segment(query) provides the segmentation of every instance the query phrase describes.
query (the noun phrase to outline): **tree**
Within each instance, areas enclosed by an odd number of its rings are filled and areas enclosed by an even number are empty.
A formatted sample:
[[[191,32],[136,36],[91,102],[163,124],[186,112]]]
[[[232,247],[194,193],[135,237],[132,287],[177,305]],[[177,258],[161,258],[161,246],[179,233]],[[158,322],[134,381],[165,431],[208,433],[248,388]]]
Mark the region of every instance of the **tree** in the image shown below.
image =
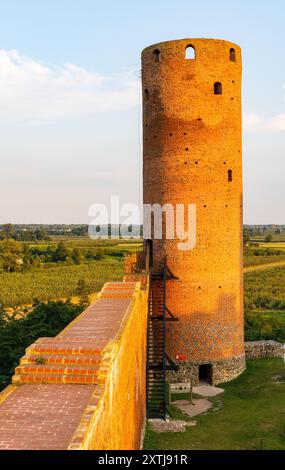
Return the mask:
[[[34,235],[35,239],[39,241],[40,240],[47,240],[49,238],[48,235],[47,231],[44,229],[43,228],[35,230]]]
[[[5,272],[21,271],[24,263],[24,248],[22,244],[12,239],[6,239],[0,243],[0,256],[2,267]]]
[[[248,246],[247,245],[250,241],[250,234],[248,229],[244,229],[243,234],[243,242],[244,246]]]
[[[102,252],[102,250],[98,249],[98,250],[95,255],[94,258],[96,261],[100,261],[103,257],[104,256]]]
[[[77,287],[77,295],[81,296],[80,297],[80,300],[79,305],[84,308],[85,307],[90,304],[88,293],[88,289],[86,284],[84,280],[82,279],[81,278],[78,282]]]
[[[265,238],[265,242],[268,243],[270,243],[273,239],[273,238],[272,234],[268,234]]]
[[[57,262],[60,261],[65,261],[69,254],[69,251],[63,241],[59,242],[53,256],[53,260]]]
[[[74,263],[74,264],[79,265],[84,259],[84,258],[81,251],[77,248],[74,248],[72,252],[72,259]]]
[[[4,234],[4,238],[7,239],[12,238],[14,234],[14,228],[12,224],[5,224],[3,227]]]
[[[81,307],[77,305],[73,305],[67,302],[48,302],[47,304],[43,303],[36,303],[32,311],[29,312],[25,309],[20,308],[15,310],[13,314],[7,313],[0,308],[0,362],[1,366],[0,379],[0,390],[9,384],[11,377],[14,372],[14,368],[18,365],[20,357],[24,355],[26,347],[30,345],[38,338],[47,336],[54,337],[82,311]]]

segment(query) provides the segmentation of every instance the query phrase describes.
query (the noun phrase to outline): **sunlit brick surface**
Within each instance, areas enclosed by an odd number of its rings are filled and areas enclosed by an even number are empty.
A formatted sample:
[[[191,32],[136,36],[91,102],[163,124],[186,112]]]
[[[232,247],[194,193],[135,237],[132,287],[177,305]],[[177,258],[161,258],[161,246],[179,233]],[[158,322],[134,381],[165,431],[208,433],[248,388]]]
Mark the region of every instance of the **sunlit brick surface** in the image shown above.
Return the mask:
[[[41,338],[28,348],[15,371],[13,382],[16,386],[10,386],[0,394],[0,449],[135,449],[139,447],[145,419],[146,322],[147,318],[147,290],[140,290],[140,284],[136,282],[124,282],[122,283],[107,283],[102,290],[97,301],[87,309],[55,338]]]
[[[32,449],[36,450],[63,449],[67,449],[74,432],[80,421],[83,412],[93,392],[94,386],[74,385],[24,385],[15,389],[0,406],[0,449]]]
[[[177,244],[182,240],[154,240],[154,269],[160,270],[165,257],[171,270],[180,280],[167,281],[167,305],[179,319],[178,323],[168,325],[168,351],[173,357],[176,352],[185,355],[188,361],[195,361],[203,363],[227,360],[244,355],[243,334],[242,236],[242,166],[241,117],[241,49],[236,45],[222,40],[187,39],[156,44],[145,49],[142,54],[144,166],[144,203],[155,204],[195,204],[197,212],[197,240],[195,248],[190,251],[180,251]],[[187,45],[194,45],[196,56],[194,60],[184,58]],[[215,82],[221,82],[223,92],[219,95],[214,93]],[[230,51],[234,47],[236,60],[230,60]],[[187,218],[185,224],[187,231]]]

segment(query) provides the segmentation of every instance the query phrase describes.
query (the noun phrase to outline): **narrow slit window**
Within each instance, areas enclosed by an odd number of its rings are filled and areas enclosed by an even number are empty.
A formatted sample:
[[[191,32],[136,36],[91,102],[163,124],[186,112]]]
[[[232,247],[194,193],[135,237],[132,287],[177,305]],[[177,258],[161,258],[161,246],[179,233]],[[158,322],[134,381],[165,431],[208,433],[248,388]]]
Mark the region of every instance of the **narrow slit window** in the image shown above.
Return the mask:
[[[185,56],[186,60],[195,60],[196,56],[196,54],[194,46],[190,45],[188,45],[185,50]]]
[[[229,52],[230,61],[235,62],[236,60],[236,52],[234,48],[231,48]]]
[[[223,91],[222,84],[221,82],[216,82],[214,85],[214,94],[217,95],[222,95]]]
[[[160,61],[160,55],[161,53],[159,49],[155,49],[153,52],[154,59],[155,63],[159,63]]]
[[[228,170],[228,182],[232,182],[233,180],[233,174],[232,170]]]
[[[148,101],[149,99],[149,93],[148,89],[145,89],[144,94],[145,97],[145,101]]]

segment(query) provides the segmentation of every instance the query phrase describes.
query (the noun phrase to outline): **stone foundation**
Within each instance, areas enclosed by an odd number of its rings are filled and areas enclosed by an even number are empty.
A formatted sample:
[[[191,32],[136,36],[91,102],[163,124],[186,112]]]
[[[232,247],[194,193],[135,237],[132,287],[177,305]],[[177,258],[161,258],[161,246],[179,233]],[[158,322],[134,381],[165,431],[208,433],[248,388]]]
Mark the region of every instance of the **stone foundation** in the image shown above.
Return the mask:
[[[168,381],[171,383],[189,383],[191,377],[193,385],[199,385],[199,367],[204,364],[212,366],[211,383],[215,385],[233,380],[241,374],[246,368],[245,355],[241,355],[236,357],[225,360],[215,361],[206,361],[181,362],[179,365],[179,371],[175,372],[168,372]]]
[[[261,341],[251,341],[245,342],[245,348],[246,358],[249,359],[267,358],[272,357],[279,357],[283,358],[285,354],[285,349],[283,344],[275,341],[269,340],[263,340]]]

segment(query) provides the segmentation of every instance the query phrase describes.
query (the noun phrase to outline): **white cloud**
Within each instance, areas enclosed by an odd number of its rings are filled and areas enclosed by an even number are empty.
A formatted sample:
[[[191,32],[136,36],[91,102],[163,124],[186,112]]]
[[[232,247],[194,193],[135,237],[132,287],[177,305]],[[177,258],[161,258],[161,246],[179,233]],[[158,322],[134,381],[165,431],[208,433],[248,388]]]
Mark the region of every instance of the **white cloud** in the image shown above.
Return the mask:
[[[285,131],[285,113],[282,113],[275,116],[271,116],[271,117],[259,115],[256,113],[245,113],[243,117],[243,126],[246,131]]]
[[[72,64],[65,64],[61,66],[40,63],[14,50],[0,50],[0,122],[18,122],[33,123],[88,116],[103,112],[129,109],[139,104],[139,81],[133,72],[126,72],[111,76],[105,76],[96,73],[92,73],[85,69]]]

